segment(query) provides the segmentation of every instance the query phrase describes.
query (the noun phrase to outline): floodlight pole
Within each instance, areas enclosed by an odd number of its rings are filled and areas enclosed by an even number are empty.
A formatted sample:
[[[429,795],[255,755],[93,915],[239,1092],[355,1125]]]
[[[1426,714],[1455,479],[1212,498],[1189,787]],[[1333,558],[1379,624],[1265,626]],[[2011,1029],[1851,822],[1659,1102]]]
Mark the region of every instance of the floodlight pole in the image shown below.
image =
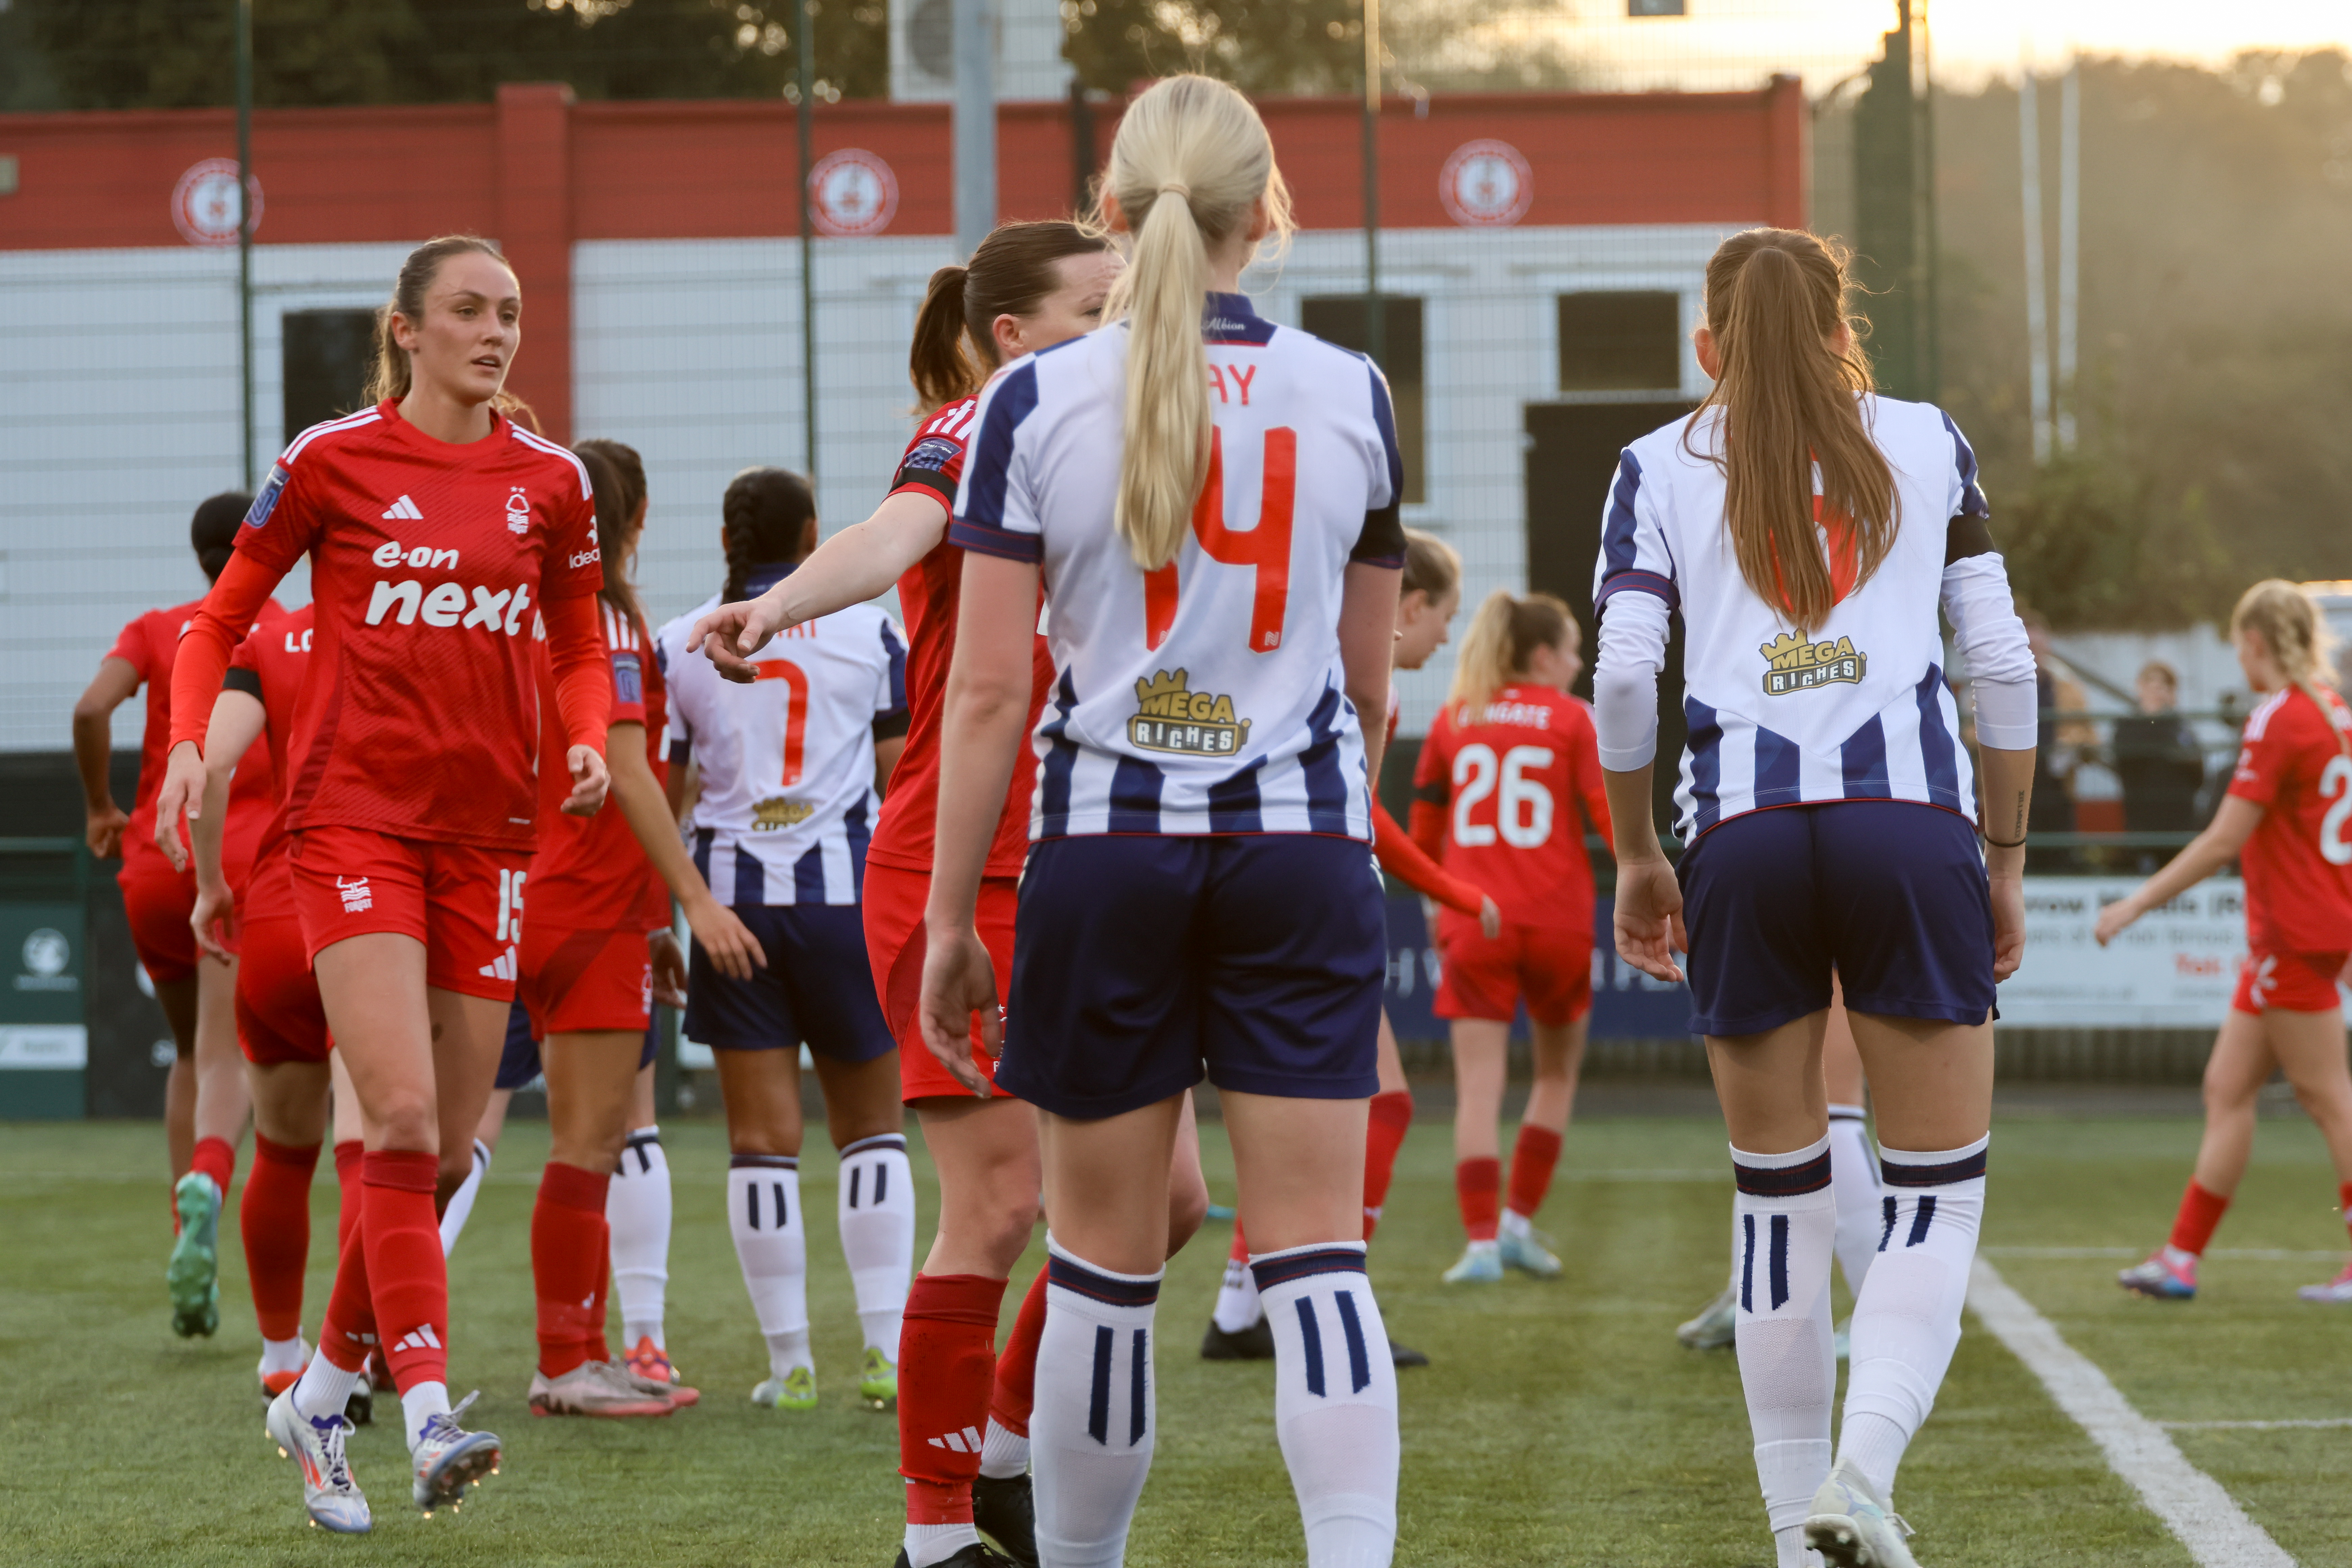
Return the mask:
[[[253,332],[251,121],[253,83],[251,0],[236,0],[235,89],[236,100],[239,310],[240,424],[238,466],[244,489],[249,492],[255,488],[252,444],[255,418]]]
[[[1381,78],[1379,0],[1363,0],[1364,68],[1364,93],[1361,123],[1362,192],[1366,282],[1366,348],[1376,366],[1385,360],[1385,314],[1381,293],[1378,251],[1379,213],[1379,163],[1378,122]]]
[[[2021,165],[2032,447],[2036,465],[2048,463],[2052,447],[2050,374],[2037,89],[2034,63],[2030,57],[2023,62],[2020,83]]]
[[[994,74],[994,18],[989,0],[952,0],[954,224],[957,249],[967,262],[995,225],[997,187],[996,99]]]
[[[2079,270],[2080,153],[2079,119],[2080,70],[2078,58],[2072,60],[2062,82],[2057,333],[2053,386],[2054,415],[2054,449],[2072,452],[2076,441],[2076,391]]]
[[[814,313],[813,223],[810,188],[813,157],[814,108],[815,82],[814,45],[807,0],[793,0],[793,33],[797,59],[796,143],[798,163],[797,211],[800,265],[805,468],[812,492],[815,493],[818,476],[818,439],[816,339]]]

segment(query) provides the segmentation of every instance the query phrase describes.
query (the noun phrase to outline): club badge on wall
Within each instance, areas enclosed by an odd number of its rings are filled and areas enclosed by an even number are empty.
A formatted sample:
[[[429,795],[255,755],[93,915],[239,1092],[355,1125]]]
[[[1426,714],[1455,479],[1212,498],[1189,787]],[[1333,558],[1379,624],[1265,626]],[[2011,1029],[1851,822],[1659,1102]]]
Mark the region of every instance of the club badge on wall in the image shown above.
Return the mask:
[[[207,247],[235,245],[238,238],[237,163],[231,158],[207,158],[190,166],[178,180],[172,196],[172,214],[176,229],[189,244]],[[252,228],[258,230],[265,207],[258,176],[248,174],[246,184],[252,212]]]
[[[1459,225],[1470,227],[1506,226],[1520,222],[1530,207],[1533,192],[1532,172],[1527,159],[1514,147],[1499,140],[1481,139],[1464,143],[1448,157],[1440,174],[1440,197],[1446,213]]]
[[[824,155],[811,170],[809,196],[814,226],[820,235],[835,237],[865,237],[883,233],[895,216],[899,199],[898,184],[889,165],[878,155],[861,149],[843,149]]]

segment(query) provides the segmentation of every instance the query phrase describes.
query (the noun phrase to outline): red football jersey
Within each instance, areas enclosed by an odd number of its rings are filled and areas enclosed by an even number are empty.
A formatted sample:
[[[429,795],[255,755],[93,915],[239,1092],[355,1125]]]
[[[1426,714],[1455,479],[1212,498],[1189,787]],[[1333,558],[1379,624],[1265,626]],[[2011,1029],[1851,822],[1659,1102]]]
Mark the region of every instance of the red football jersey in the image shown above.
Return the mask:
[[[237,766],[233,789],[243,786],[249,768],[272,784],[272,796],[266,809],[267,826],[257,848],[253,874],[244,901],[246,910],[271,914],[292,912],[292,886],[287,860],[283,813],[287,750],[299,696],[310,670],[315,609],[307,605],[279,620],[257,627],[235,650],[223,689],[245,690],[262,703],[266,720],[261,750],[249,749]]]
[[[593,593],[603,583],[587,470],[572,453],[495,414],[490,435],[474,444],[448,445],[415,430],[391,402],[307,430],[280,457],[240,533],[237,551],[280,573],[309,553],[315,605],[314,674],[302,689],[292,731],[287,827],[350,826],[397,837],[527,852],[533,847],[539,720],[531,653],[533,610],[543,600]]]
[[[2290,687],[2269,698],[2250,715],[2229,794],[2264,807],[2263,816],[2240,855],[2246,886],[2249,942],[2254,953],[2352,952],[2352,838],[2347,838],[2347,818],[2352,811],[2352,755],[2347,755],[2341,732],[2352,731],[2352,711],[2336,693],[2324,689],[2326,713],[2299,688]]]
[[[553,668],[543,638],[538,638],[535,656],[542,725],[541,752],[549,761],[540,774],[540,846],[529,873],[529,916],[553,930],[651,930],[670,925],[670,896],[614,798],[591,818],[566,816],[560,809],[572,784],[562,760],[568,749],[557,704]],[[667,766],[660,750],[667,714],[666,686],[646,630],[606,603],[600,603],[600,630],[614,680],[610,722],[636,722],[644,727],[646,751],[656,781],[666,780]]]
[[[909,726],[867,853],[870,861],[928,873],[932,866],[943,700],[954,643],[964,551],[943,541],[903,575],[898,585],[908,643],[906,676]],[[890,495],[914,490],[935,496],[951,513],[978,399],[971,398],[944,405],[920,427],[903,457]],[[1018,876],[1025,856],[1037,760],[1025,738],[998,823],[986,869],[988,876]],[[1054,671],[1045,638],[1037,635],[1033,643],[1033,689],[1027,727],[1034,730],[1053,682]]]
[[[130,662],[148,693],[138,786],[123,847],[123,868],[172,876],[170,863],[154,843],[155,804],[165,770],[171,727],[171,680],[178,642],[203,600],[148,612],[127,624],[108,656]],[[223,844],[224,866],[233,882],[242,880],[275,805],[276,787],[268,758],[258,758],[250,776],[240,767],[233,782]],[[265,607],[256,629],[285,614],[274,598]]]
[[[1439,713],[1421,751],[1415,772],[1416,796],[1447,812],[1442,864],[1494,898],[1505,921],[1526,925],[1591,931],[1594,913],[1594,881],[1582,837],[1585,820],[1606,841],[1612,832],[1593,722],[1587,704],[1555,688],[1517,684],[1501,689],[1481,710],[1449,702]]]

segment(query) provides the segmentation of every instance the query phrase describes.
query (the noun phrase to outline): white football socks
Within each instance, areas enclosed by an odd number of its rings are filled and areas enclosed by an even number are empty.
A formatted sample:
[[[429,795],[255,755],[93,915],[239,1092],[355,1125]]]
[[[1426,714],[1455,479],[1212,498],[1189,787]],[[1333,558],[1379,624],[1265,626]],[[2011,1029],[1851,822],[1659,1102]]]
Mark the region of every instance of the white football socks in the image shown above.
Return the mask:
[[[1882,1232],[1879,1249],[1852,1320],[1849,1380],[1840,1441],[1840,1457],[1853,1461],[1884,1497],[1891,1497],[1900,1458],[1930,1411],[1961,1333],[1961,1313],[1983,1215],[1989,1137],[1941,1152],[1882,1149]]]
[[[1836,1257],[1849,1291],[1858,1298],[1877,1247],[1881,1226],[1877,1163],[1869,1135],[1864,1106],[1832,1103],[1828,1107],[1832,1185],[1836,1202]]]
[[[1049,1231],[1047,1310],[1039,1348],[1032,1421],[1035,1530],[1040,1559],[1059,1568],[1119,1568],[1136,1506],[1150,1467],[1155,1437],[1151,1333],[1163,1269],[1144,1276],[1116,1273],[1081,1260],[1057,1246]]]
[[[806,1304],[806,1231],[800,1198],[796,1156],[732,1155],[728,1182],[729,1223],[745,1284],[769,1351],[772,1373],[781,1379],[796,1366],[811,1366]]]
[[[407,1446],[413,1453],[420,1441],[426,1423],[435,1415],[448,1415],[451,1409],[446,1384],[437,1381],[417,1383],[400,1395]]]
[[[625,1353],[646,1337],[665,1350],[664,1326],[667,1258],[673,1219],[671,1177],[656,1124],[632,1131],[607,1191],[607,1210],[614,1288],[625,1326]]]
[[[450,1255],[467,1221],[492,1160],[492,1151],[478,1138],[473,1143],[471,1169],[465,1180],[451,1196],[443,1212],[439,1225],[441,1243],[446,1258]]]
[[[1228,1258],[1213,1313],[1213,1321],[1218,1329],[1227,1333],[1240,1333],[1255,1325],[1263,1312],[1255,1279],[1247,1263]]]
[[[1831,1419],[1836,1384],[1831,1291],[1832,1258],[1837,1226],[1831,1141],[1827,1136],[1802,1149],[1781,1154],[1758,1154],[1732,1148],[1738,1190],[1734,1208],[1738,1262],[1735,1274],[1738,1361],[1750,1419],[1759,1481],[1783,1568],[1802,1561],[1801,1530],[1814,1495],[1832,1468]]]
[[[992,1417],[986,1428],[980,1474],[992,1479],[1007,1479],[1027,1473],[1030,1465],[1031,1441],[1028,1436],[1013,1433]]]
[[[1310,1568],[1387,1568],[1393,1553],[1400,1450],[1394,1367],[1382,1318],[1364,1271],[1366,1247],[1360,1241],[1324,1243],[1252,1256],[1251,1266],[1276,1350],[1276,1419],[1278,1439],[1299,1505]]]
[[[294,1338],[282,1341],[264,1339],[258,1373],[264,1377],[283,1373],[300,1373],[310,1354],[310,1348],[299,1332]]]
[[[841,1150],[836,1220],[842,1249],[850,1272],[866,1347],[879,1350],[894,1365],[898,1361],[902,1312],[911,1281],[915,1227],[914,1185],[903,1135],[881,1135],[856,1142]]]
[[[314,1354],[293,1387],[293,1405],[297,1414],[307,1419],[342,1415],[352,1395],[362,1385],[366,1376],[364,1370],[348,1372],[333,1364],[324,1353]]]

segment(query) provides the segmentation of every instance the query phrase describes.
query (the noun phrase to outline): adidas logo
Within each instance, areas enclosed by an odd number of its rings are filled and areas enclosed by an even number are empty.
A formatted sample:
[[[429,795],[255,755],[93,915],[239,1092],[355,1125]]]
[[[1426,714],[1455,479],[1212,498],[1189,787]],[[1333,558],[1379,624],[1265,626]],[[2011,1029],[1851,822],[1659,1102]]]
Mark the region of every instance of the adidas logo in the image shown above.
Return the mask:
[[[979,1454],[982,1448],[982,1435],[972,1426],[965,1426],[961,1433],[951,1432],[943,1436],[936,1436],[926,1439],[929,1445],[961,1453]]]
[[[516,947],[510,942],[500,955],[490,963],[480,966],[478,972],[481,976],[509,982],[517,981],[519,975]]]
[[[428,1323],[418,1327],[394,1343],[388,1353],[429,1350],[439,1350],[443,1347]]]
[[[423,515],[416,504],[409,496],[404,493],[380,516],[386,521],[422,521]]]

